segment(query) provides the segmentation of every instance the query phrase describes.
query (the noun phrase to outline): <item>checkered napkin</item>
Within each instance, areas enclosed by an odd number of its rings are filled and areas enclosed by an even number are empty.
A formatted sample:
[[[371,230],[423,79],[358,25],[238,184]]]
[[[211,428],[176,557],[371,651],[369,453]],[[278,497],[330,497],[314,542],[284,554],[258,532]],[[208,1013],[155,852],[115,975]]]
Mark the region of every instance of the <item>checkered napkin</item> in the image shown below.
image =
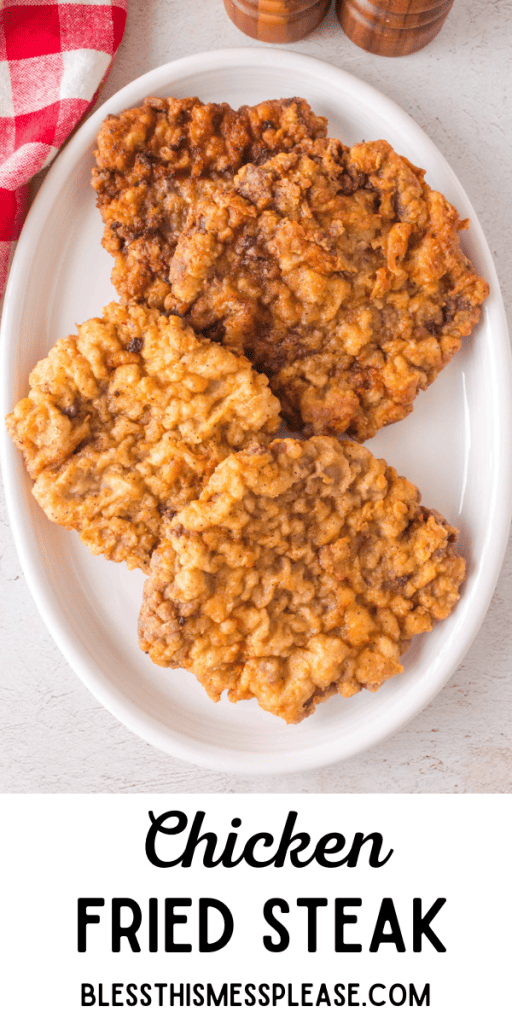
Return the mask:
[[[126,0],[6,0],[0,0],[0,297],[3,292],[11,248],[21,229],[25,213],[29,179],[51,161],[70,133],[96,98],[99,88],[108,72],[124,31],[126,16]]]

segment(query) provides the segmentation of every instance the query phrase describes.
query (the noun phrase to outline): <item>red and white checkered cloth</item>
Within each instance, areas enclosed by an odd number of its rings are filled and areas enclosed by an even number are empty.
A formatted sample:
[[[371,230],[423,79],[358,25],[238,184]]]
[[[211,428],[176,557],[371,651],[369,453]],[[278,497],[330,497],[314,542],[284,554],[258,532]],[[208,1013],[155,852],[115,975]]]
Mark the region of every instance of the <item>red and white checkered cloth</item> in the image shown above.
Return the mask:
[[[124,31],[126,16],[126,0],[6,0],[0,0],[0,297],[4,288],[11,247],[19,235],[24,218],[30,178],[51,161],[70,133],[93,102],[100,87],[108,72]]]

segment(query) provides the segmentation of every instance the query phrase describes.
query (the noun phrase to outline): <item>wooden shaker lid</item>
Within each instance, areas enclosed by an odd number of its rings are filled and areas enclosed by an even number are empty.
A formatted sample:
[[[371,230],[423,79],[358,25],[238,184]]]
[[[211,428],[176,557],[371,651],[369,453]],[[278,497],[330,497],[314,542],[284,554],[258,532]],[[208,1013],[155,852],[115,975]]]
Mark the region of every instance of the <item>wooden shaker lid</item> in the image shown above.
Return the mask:
[[[369,52],[386,56],[398,56],[410,54],[422,48],[434,39],[440,30],[453,4],[453,0],[337,0],[337,14],[344,32],[356,44]]]

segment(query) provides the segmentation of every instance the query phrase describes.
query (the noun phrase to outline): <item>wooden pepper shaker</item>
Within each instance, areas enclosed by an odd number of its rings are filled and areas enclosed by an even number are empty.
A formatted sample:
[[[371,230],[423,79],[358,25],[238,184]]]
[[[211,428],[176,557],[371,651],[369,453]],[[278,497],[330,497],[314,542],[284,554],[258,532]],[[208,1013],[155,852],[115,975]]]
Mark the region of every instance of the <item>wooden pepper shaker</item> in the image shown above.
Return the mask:
[[[330,5],[330,0],[224,0],[224,6],[233,23],[242,31],[253,38],[270,43],[289,43],[301,39],[314,29],[324,18]]]
[[[344,32],[356,44],[371,53],[387,56],[398,56],[410,54],[422,48],[434,39],[440,30],[453,4],[453,0],[337,0],[337,14]]]

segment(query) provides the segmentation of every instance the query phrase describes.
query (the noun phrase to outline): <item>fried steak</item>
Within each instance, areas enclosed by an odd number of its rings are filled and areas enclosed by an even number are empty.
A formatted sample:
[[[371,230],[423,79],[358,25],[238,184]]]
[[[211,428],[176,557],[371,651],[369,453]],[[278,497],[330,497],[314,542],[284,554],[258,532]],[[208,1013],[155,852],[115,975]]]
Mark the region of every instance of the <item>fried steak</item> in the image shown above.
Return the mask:
[[[380,427],[408,416],[418,391],[432,383],[477,322],[488,288],[461,250],[457,231],[466,226],[451,203],[424,182],[424,172],[396,153],[386,141],[363,143],[350,149],[335,139],[301,143],[292,153],[277,155],[261,166],[243,166],[230,186],[222,186],[195,205],[171,262],[170,278],[175,298],[174,311],[186,316],[195,329],[215,331],[215,337],[236,351],[244,351],[258,369],[267,374],[289,425],[307,435],[347,433],[359,441],[372,437]]]
[[[93,171],[92,184],[97,193],[97,202],[105,223],[103,245],[115,259],[112,281],[123,302],[144,298],[150,306],[163,310],[168,307],[170,288],[168,280],[169,264],[191,204],[212,193],[218,183],[226,183],[246,163],[259,164],[278,152],[289,150],[305,139],[326,136],[326,119],[315,115],[304,99],[272,100],[234,111],[227,103],[203,103],[197,98],[178,99],[149,97],[140,106],[106,118],[98,135],[96,156],[97,166]]]
[[[382,141],[347,146],[326,136],[326,122],[301,99],[271,101],[233,111],[227,104],[150,97],[139,107],[106,118],[99,132],[93,183],[104,224],[103,245],[115,259],[112,280],[124,305],[113,303],[56,344],[30,375],[30,391],[6,420],[34,481],[33,493],[50,520],[76,531],[92,552],[148,573],[139,620],[139,644],[157,665],[192,670],[215,702],[225,690],[231,702],[255,698],[261,707],[291,723],[301,722],[331,695],[373,691],[402,670],[400,659],[412,639],[449,615],[458,600],[466,564],[454,547],[457,533],[438,512],[422,507],[417,488],[358,443],[409,414],[418,391],[430,385],[477,323],[488,288],[461,250],[458,231],[467,226],[452,205],[424,182],[424,173]],[[307,437],[269,441],[280,426],[280,405],[289,425]],[[357,441],[335,440],[344,431]]]
[[[35,482],[34,495],[50,520],[79,532],[80,538],[94,553],[148,571],[151,552],[159,540],[162,522],[198,495],[212,471],[233,449],[270,438],[279,427],[279,402],[271,393],[265,377],[254,372],[249,362],[205,338],[199,337],[177,317],[165,317],[139,303],[126,309],[112,302],[99,318],[88,320],[78,328],[78,334],[60,340],[30,374],[30,395],[19,402],[6,421],[10,434],[23,453],[28,470]]]
[[[153,555],[139,622],[140,645],[159,666],[182,667],[194,672],[215,702],[226,689],[231,701],[256,698],[261,707],[295,724],[314,711],[316,705],[336,692],[348,697],[362,689],[377,690],[384,680],[402,671],[399,659],[414,635],[431,630],[434,621],[444,619],[456,604],[465,569],[464,559],[453,550],[456,532],[438,513],[421,507],[418,489],[360,445],[323,436],[304,441],[286,439],[230,456],[216,468],[200,497],[165,524],[161,543]]]

